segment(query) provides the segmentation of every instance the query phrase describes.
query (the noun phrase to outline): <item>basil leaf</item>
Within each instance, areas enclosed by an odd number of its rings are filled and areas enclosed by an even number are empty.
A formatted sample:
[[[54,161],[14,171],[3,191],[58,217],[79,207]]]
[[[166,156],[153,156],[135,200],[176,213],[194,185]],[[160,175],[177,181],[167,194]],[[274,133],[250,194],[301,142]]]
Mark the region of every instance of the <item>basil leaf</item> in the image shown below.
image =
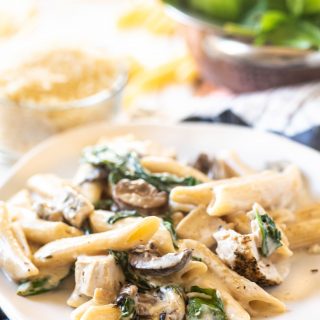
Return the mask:
[[[204,289],[196,286],[192,286],[190,292],[195,293],[200,293],[199,297],[195,296],[189,298],[187,308],[187,314],[186,319],[189,320],[207,319],[224,320],[228,320],[225,312],[223,303],[222,299],[218,295],[216,289]],[[207,298],[204,296],[206,294]]]
[[[130,217],[141,217],[141,215],[135,210],[124,210],[122,211],[116,212],[114,215],[109,218],[108,217],[107,223],[109,224],[113,224],[122,219]]]
[[[257,208],[255,211],[255,217],[258,223],[260,231],[262,238],[262,245],[260,249],[260,252],[262,256],[267,257],[271,255],[276,249],[282,246],[281,239],[281,232],[277,229],[275,224],[273,220],[269,215],[265,214],[260,214]]]

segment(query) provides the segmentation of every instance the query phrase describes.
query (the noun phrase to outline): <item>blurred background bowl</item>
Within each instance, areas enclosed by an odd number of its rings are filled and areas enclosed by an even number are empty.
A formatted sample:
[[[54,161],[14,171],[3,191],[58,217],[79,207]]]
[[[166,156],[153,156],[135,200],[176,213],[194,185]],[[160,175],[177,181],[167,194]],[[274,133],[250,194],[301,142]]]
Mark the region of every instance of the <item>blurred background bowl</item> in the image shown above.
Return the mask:
[[[221,85],[229,88],[235,92],[246,92],[263,90],[276,87],[301,83],[320,79],[320,54],[316,51],[281,47],[267,46],[262,46],[258,47],[244,41],[230,38],[225,34],[220,26],[193,14],[166,3],[166,9],[169,15],[175,20],[181,24],[184,36],[204,78],[215,84]]]
[[[116,68],[117,72],[111,86],[99,92],[84,98],[63,103],[63,105],[48,105],[32,103],[17,103],[4,98],[0,98],[0,151],[3,161],[9,162],[14,161],[27,151],[40,142],[52,135],[66,130],[72,128],[90,123],[104,121],[104,120],[111,121],[116,115],[120,107],[123,91],[127,82],[127,69],[123,64],[119,63]]]

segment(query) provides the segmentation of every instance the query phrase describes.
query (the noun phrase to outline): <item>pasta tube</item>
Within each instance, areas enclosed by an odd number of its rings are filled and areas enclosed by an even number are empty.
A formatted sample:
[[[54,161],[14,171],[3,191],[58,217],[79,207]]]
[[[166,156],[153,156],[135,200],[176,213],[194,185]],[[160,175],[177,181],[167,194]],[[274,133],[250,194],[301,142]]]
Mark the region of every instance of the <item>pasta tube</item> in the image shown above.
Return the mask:
[[[170,158],[150,156],[141,159],[142,166],[153,173],[164,173],[164,172],[168,173],[173,174],[180,177],[186,177],[191,176],[201,182],[208,182],[211,180],[204,174],[198,170],[189,166],[184,165],[177,161]]]
[[[110,305],[103,305],[89,306],[89,307],[84,313],[80,319],[81,320],[118,320],[121,318],[121,314],[119,308],[112,304],[108,304]]]
[[[7,209],[3,203],[0,206],[0,265],[4,270],[12,279],[17,281],[26,279],[39,273],[39,271],[36,267],[31,261],[25,254],[19,243],[15,237],[10,224]]]
[[[37,243],[41,244],[45,244],[62,238],[68,238],[82,235],[82,233],[79,229],[70,226],[65,223],[61,222],[47,221],[39,219],[30,219],[26,220],[21,220],[20,223],[25,234],[28,240]]]
[[[290,248],[294,250],[296,249],[308,247],[312,246],[313,244],[320,243],[320,218],[314,218],[316,219],[311,219],[292,223],[288,224],[286,230],[285,228],[285,233],[288,238],[290,244]]]
[[[125,226],[132,225],[132,224],[142,220],[142,217],[128,217],[120,220],[113,224],[108,224],[108,219],[112,217],[114,213],[108,211],[102,210],[96,210],[90,217],[90,223],[91,227],[94,232],[103,232],[120,228]],[[156,246],[160,253],[164,254],[175,251],[173,243],[171,234],[163,224],[161,224],[157,232],[153,235],[151,239],[155,246]]]
[[[26,257],[31,258],[32,256],[30,248],[28,243],[24,232],[19,222],[16,222],[12,223],[11,227],[13,234],[24,253]]]
[[[180,221],[176,228],[177,235],[181,238],[186,239],[192,239],[197,240],[209,247],[215,244],[216,242],[212,234],[217,231],[220,226],[225,226],[226,224],[223,220],[217,217],[213,217],[208,215],[204,206],[199,206],[199,207],[190,212],[189,214]]]
[[[161,220],[156,217],[147,217],[131,225],[113,230],[100,233],[58,240],[48,243],[37,251],[34,256],[35,262],[40,265],[66,264],[67,263],[72,262],[80,255],[92,255],[104,252],[109,249],[116,250],[127,250],[135,247],[141,244],[146,244],[159,228]]]
[[[300,172],[296,166],[290,166],[282,173],[272,172],[266,171],[259,174],[246,176],[227,183],[216,186],[213,190],[214,196],[207,209],[208,214],[220,216],[239,211],[248,211],[256,201],[265,208],[293,208],[300,205],[301,196],[304,195],[304,191],[303,184]]]
[[[235,151],[229,150],[219,155],[219,160],[223,161],[225,172],[226,170],[227,176],[244,176],[254,174],[257,172],[252,168],[243,162]]]
[[[253,204],[257,202],[265,208],[283,208],[294,209],[309,201],[305,190],[300,172],[296,166],[289,166],[285,171],[281,173],[269,171],[265,171],[261,173],[241,177],[222,180],[207,183],[193,187],[177,187],[173,189],[170,196],[173,201],[186,203],[207,205],[207,211],[209,215],[217,216],[221,216],[241,211],[249,211]]]
[[[182,240],[180,243],[181,250],[187,248],[192,250],[197,257],[201,258],[204,263],[206,263],[213,276],[223,280],[224,284],[232,296],[253,316],[257,316],[274,314],[284,312],[286,309],[285,305],[279,300],[272,296],[256,284],[232,271],[209,249],[204,245],[199,242],[192,240]]]

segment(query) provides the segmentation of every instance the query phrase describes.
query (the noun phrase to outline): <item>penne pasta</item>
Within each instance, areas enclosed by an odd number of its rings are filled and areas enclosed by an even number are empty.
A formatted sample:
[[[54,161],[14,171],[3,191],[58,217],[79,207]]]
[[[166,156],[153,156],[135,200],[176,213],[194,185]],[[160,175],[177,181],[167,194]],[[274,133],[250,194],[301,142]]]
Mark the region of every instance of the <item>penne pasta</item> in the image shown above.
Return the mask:
[[[18,281],[26,279],[36,275],[40,272],[38,269],[27,256],[24,251],[15,237],[10,224],[9,217],[6,206],[3,202],[0,206],[0,248],[1,252],[0,261],[0,265],[4,270],[13,280]]]
[[[183,239],[192,239],[197,240],[209,247],[213,246],[215,244],[215,240],[213,237],[213,233],[217,231],[221,226],[226,226],[226,222],[219,218],[210,216],[208,215],[204,206],[200,206],[193,210],[180,221],[176,228],[177,235]]]
[[[307,199],[302,199],[305,195],[305,191],[300,173],[297,167],[290,165],[283,173],[271,172],[267,171],[256,175],[251,175],[233,180],[229,183],[221,184],[213,188],[214,195],[212,200],[207,209],[209,215],[214,215],[221,216],[230,213],[241,211],[248,211],[256,201],[265,208],[283,208],[294,209],[300,206]]]
[[[14,236],[16,239],[19,245],[23,251],[26,257],[30,258],[31,260],[32,256],[30,248],[28,243],[23,229],[20,222],[15,222],[11,224],[11,228]]]
[[[70,226],[63,222],[47,221],[39,219],[25,219],[19,221],[20,225],[28,240],[40,244],[45,244],[59,239],[80,236],[84,233],[75,227]]]
[[[191,240],[182,240],[180,243],[181,249],[187,248],[192,249],[194,254],[202,259],[203,262],[206,263],[210,271],[218,278],[223,280],[224,284],[230,293],[252,316],[261,315],[270,315],[283,312],[286,310],[285,305],[279,300],[272,296],[256,284],[241,276],[231,270],[211,251],[204,245],[197,241]]]
[[[121,316],[119,309],[114,305],[98,305],[96,306],[89,306],[88,308],[81,317],[80,320],[116,320],[120,319],[120,314]]]
[[[186,177],[191,176],[201,182],[208,182],[211,180],[206,175],[194,168],[182,164],[177,161],[170,158],[150,156],[141,158],[141,164],[148,170],[153,173],[162,173],[164,172],[173,174],[180,177]]]
[[[37,265],[45,265],[49,264],[54,265],[64,264],[72,262],[80,255],[94,255],[110,249],[115,250],[127,250],[148,242],[158,229],[160,225],[160,219],[155,217],[148,217],[129,226],[113,230],[100,233],[64,239],[57,240],[49,243],[37,251],[34,256],[34,260]]]
[[[223,162],[224,166],[224,172],[225,170],[227,176],[229,177],[240,176],[244,176],[253,174],[257,173],[256,170],[255,170],[243,162],[235,151],[233,151],[229,150],[219,155],[219,160]]]
[[[286,235],[290,244],[290,248],[293,250],[309,247],[315,244],[320,243],[320,217],[312,219],[301,221],[291,223],[287,225],[285,232]]]
[[[130,217],[122,219],[118,221],[113,224],[108,223],[108,219],[109,219],[115,214],[111,212],[103,210],[96,210],[90,217],[90,222],[93,232],[104,232],[110,230],[114,230],[123,227],[131,225],[136,222],[142,220],[142,217]],[[163,254],[175,251],[173,243],[171,234],[163,224],[160,224],[158,231],[151,237],[150,241],[158,248],[159,252]]]
[[[256,201],[264,207],[273,209],[278,208],[295,209],[301,206],[310,200],[306,196],[306,191],[304,187],[300,172],[295,166],[289,166],[284,172],[280,173],[269,171],[242,177],[222,180],[207,183],[193,187],[177,187],[172,190],[170,196],[173,201],[198,205],[201,204],[207,205],[207,211],[209,215],[221,216],[238,212],[248,211]]]

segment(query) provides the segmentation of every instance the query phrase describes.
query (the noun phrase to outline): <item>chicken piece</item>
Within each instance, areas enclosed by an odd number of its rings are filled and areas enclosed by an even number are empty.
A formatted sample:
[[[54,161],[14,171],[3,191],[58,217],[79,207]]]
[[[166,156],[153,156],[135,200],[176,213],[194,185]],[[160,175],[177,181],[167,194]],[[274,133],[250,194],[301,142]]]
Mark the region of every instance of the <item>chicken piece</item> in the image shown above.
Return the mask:
[[[75,278],[76,286],[71,296],[66,303],[73,307],[77,307],[94,296],[95,289],[103,289],[107,294],[115,299],[118,292],[121,286],[124,282],[124,276],[121,269],[117,264],[113,256],[109,255],[107,256],[79,256],[76,262],[75,273]]]
[[[268,259],[260,257],[254,234],[242,235],[232,230],[219,229],[214,235],[218,245],[216,251],[221,260],[222,260],[230,267],[239,274],[256,283],[262,286],[271,286],[279,284],[284,280],[276,268]]]
[[[83,223],[94,210],[93,206],[88,199],[84,196],[74,187],[62,179],[53,175],[47,174],[42,175],[38,175],[31,177],[28,181],[28,188],[31,192],[35,203],[36,210],[40,218],[52,221],[60,221],[65,220],[74,226],[80,228]]]

